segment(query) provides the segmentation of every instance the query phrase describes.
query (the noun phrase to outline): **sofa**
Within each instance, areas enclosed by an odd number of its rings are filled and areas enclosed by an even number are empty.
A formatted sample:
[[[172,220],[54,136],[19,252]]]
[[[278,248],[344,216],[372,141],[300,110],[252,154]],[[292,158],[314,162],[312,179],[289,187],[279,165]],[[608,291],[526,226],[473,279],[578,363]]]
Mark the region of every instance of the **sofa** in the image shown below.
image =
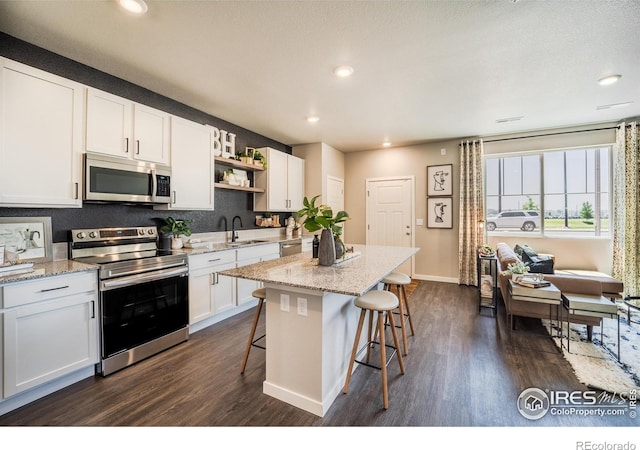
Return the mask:
[[[496,247],[496,254],[498,266],[498,285],[508,317],[527,317],[543,319],[549,318],[549,306],[541,303],[513,300],[509,293],[508,284],[512,274],[505,273],[509,264],[521,260],[533,267],[539,262],[540,273],[544,273],[544,279],[554,284],[560,291],[577,294],[596,295],[602,295],[610,299],[620,298],[623,291],[623,283],[616,279],[600,272],[579,270],[553,270],[555,259],[553,255],[543,254],[538,254],[533,251],[528,251],[518,253],[506,243],[498,243]],[[571,315],[571,322],[583,324],[588,326],[588,333],[591,337],[592,326],[600,326],[601,319],[596,317],[575,315]]]

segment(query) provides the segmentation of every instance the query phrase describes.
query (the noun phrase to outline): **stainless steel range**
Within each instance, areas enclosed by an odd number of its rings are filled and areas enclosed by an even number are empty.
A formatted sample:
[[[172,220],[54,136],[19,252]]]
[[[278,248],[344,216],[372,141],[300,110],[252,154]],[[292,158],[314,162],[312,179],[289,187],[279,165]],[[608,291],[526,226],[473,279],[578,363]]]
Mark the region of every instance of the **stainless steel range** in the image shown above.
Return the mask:
[[[105,376],[164,350],[188,339],[188,255],[157,248],[157,227],[131,227],[125,228],[82,229],[71,230],[70,258],[76,261],[99,265],[99,293],[101,356],[98,372]]]

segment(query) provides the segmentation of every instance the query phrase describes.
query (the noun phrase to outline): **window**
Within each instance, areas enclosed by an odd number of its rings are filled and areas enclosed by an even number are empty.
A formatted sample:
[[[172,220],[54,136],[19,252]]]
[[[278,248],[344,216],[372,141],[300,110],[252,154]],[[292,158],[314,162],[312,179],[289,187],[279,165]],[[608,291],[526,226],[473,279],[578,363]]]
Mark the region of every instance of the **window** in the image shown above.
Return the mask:
[[[542,234],[549,236],[609,236],[610,200],[610,147],[600,147],[546,151],[509,156],[486,156],[485,161],[486,230],[491,233],[504,233],[523,232]]]

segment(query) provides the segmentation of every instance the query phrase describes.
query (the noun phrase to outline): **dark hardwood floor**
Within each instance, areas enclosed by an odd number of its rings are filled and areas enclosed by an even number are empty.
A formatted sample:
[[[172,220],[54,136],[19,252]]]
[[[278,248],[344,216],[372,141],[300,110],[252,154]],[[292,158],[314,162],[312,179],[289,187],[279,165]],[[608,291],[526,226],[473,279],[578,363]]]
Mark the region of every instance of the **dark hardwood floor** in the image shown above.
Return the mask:
[[[523,389],[531,387],[553,390],[585,390],[549,338],[522,332],[509,333],[503,308],[499,309],[496,319],[487,309],[478,315],[477,291],[473,288],[444,283],[421,281],[410,298],[417,334],[410,338],[410,353],[405,359],[406,374],[402,377],[394,360],[389,366],[389,410],[381,409],[380,372],[359,366],[353,375],[348,395],[340,394],[324,418],[320,418],[263,394],[262,383],[265,373],[264,352],[258,348],[252,350],[245,376],[240,376],[239,369],[253,314],[251,310],[194,334],[188,341],[136,365],[106,377],[88,379],[0,417],[0,426],[178,426],[208,427],[227,426],[334,427],[357,426],[475,427],[595,427],[637,427],[638,422],[626,417],[546,416],[536,422],[522,417],[516,407],[516,400]],[[518,329],[542,332],[539,321],[518,320]]]

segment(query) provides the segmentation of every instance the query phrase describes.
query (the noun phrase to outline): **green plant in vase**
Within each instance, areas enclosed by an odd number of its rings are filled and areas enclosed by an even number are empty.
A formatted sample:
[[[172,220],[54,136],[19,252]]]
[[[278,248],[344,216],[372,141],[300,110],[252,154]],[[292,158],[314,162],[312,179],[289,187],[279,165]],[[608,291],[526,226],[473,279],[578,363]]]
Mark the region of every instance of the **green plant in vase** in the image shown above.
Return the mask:
[[[527,274],[530,270],[529,266],[528,266],[523,261],[519,260],[513,263],[508,263],[507,268],[503,273],[508,275],[510,274],[514,280]]]
[[[260,164],[261,163],[264,169],[267,169],[267,163],[266,159],[259,150],[254,150],[253,155],[254,164],[255,164],[257,160]]]
[[[161,233],[172,236],[172,248],[179,249],[183,246],[182,236],[191,236],[192,232],[189,226],[193,221],[189,219],[175,219],[170,216],[164,219],[165,223],[160,229]]]
[[[335,262],[336,254],[336,242],[338,242],[338,250],[344,252],[344,245],[341,238],[342,230],[342,224],[351,218],[346,211],[339,211],[334,215],[332,208],[327,205],[320,205],[316,206],[316,201],[320,195],[314,197],[310,200],[304,196],[303,204],[303,208],[296,212],[298,217],[305,217],[303,224],[304,228],[311,233],[322,230],[319,257],[319,265],[330,265]],[[330,240],[331,244],[322,244],[323,238],[326,242]],[[326,258],[321,257],[324,253],[330,253]],[[329,246],[333,247],[333,251],[329,250]]]

